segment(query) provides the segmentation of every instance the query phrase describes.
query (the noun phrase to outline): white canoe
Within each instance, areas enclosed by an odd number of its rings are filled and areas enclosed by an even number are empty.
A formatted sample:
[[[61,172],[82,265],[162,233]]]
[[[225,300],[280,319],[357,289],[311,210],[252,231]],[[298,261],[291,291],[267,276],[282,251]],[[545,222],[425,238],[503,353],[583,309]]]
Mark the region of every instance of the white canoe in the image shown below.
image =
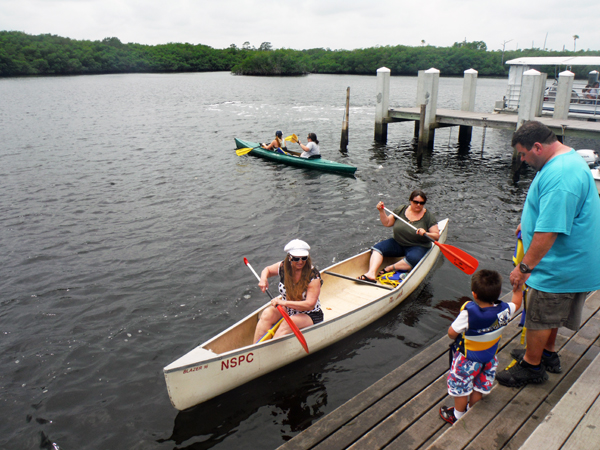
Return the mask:
[[[169,396],[173,406],[181,411],[198,404],[308,355],[293,334],[276,339],[254,344],[253,339],[256,324],[263,309],[267,307],[267,303],[226,330],[190,351],[163,369]],[[439,247],[434,245],[398,287],[390,289],[352,280],[367,271],[371,251],[366,251],[321,271],[323,282],[320,298],[324,314],[324,322],[302,329],[311,354],[342,339],[371,323],[397,306],[418,287],[433,267],[440,252]],[[444,243],[446,238],[448,218],[438,223],[441,233],[439,242]],[[388,265],[398,260],[386,258],[383,264]],[[331,275],[327,272],[342,275],[351,279]]]

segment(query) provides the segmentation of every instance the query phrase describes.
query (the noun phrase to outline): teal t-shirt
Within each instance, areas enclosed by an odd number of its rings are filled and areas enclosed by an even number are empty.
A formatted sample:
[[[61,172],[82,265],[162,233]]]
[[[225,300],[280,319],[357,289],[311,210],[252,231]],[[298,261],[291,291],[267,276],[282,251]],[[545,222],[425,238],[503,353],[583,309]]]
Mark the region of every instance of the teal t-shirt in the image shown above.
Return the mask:
[[[534,232],[548,232],[559,233],[552,247],[535,268],[526,284],[542,292],[561,293],[585,292],[600,289],[600,199],[591,172],[579,154],[572,150],[570,152],[556,156],[547,162],[536,175],[529,189],[521,218],[523,244],[526,253],[531,243]]]

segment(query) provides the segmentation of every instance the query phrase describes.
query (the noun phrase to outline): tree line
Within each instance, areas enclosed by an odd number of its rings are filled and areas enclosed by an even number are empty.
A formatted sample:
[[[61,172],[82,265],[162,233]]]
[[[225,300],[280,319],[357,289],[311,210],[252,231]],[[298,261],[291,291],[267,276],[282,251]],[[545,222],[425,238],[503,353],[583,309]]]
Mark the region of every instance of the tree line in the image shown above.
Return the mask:
[[[349,50],[335,50],[319,48],[305,50],[273,49],[269,42],[264,42],[257,49],[246,42],[240,48],[233,44],[223,50],[200,44],[172,43],[151,46],[134,43],[123,43],[116,37],[105,38],[101,41],[75,40],[50,34],[34,35],[13,31],[0,31],[0,76],[105,74],[110,73],[133,73],[227,71],[240,75],[300,75],[309,73],[374,75],[379,67],[388,67],[393,75],[416,75],[419,70],[435,67],[445,76],[461,76],[466,69],[475,68],[481,76],[506,76],[508,69],[504,62],[511,59],[527,56],[599,56],[599,51],[556,52],[537,49],[527,49],[503,52],[499,50],[489,51],[483,41],[455,43],[452,47],[438,47],[427,45],[416,47],[398,45]],[[592,67],[577,66],[572,68],[577,77],[585,78]],[[540,68],[554,78],[554,66]]]

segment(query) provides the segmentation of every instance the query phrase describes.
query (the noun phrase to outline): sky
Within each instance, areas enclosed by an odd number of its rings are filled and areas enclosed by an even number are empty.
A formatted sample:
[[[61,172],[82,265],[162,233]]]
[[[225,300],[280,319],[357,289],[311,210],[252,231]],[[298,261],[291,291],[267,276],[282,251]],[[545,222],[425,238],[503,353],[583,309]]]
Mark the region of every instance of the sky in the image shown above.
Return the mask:
[[[551,50],[600,50],[600,0],[578,0],[574,3],[555,0],[508,0],[491,2],[483,0],[191,0],[0,0],[0,30],[24,32],[28,34],[52,34],[79,40],[101,40],[107,37],[118,37],[122,42],[154,45],[172,42],[209,45],[214,48],[225,48],[233,44],[241,48],[245,42],[257,48],[264,42],[270,42],[273,48],[307,49],[311,48],[352,49],[394,45],[447,47],[462,41],[484,41],[489,50],[511,50],[535,47]]]

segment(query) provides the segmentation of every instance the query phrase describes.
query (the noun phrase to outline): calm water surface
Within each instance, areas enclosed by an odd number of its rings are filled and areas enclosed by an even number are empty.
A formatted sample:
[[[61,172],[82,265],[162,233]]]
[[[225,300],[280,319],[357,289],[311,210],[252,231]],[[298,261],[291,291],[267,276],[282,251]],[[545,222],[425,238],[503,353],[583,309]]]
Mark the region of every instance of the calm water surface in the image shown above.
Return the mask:
[[[186,412],[178,412],[170,405],[161,370],[164,366],[267,301],[242,261],[245,255],[257,269],[283,258],[283,247],[291,238],[302,238],[312,245],[314,261],[320,269],[363,250],[391,233],[379,223],[375,204],[382,199],[392,208],[405,202],[411,190],[420,187],[429,194],[428,206],[439,218],[450,217],[448,242],[476,256],[482,266],[509,275],[515,228],[533,171],[526,171],[519,184],[510,183],[510,132],[474,130],[471,148],[456,147],[457,130],[438,130],[434,149],[417,168],[412,140],[413,124],[391,124],[387,146],[373,143],[376,77],[310,75],[299,78],[234,77],[227,73],[161,75],[118,75],[0,80],[0,245],[3,253],[0,269],[0,449],[50,448],[53,443],[62,449],[200,449],[275,448],[389,372],[444,334],[469,290],[469,277],[443,259],[418,290],[396,310],[343,341]],[[277,129],[302,136],[315,131],[325,158],[358,166],[356,177],[345,177],[273,164],[257,158],[235,156],[233,137],[267,142]],[[476,110],[489,111],[505,92],[506,80],[479,79]],[[415,106],[416,77],[393,77],[390,106]],[[441,78],[439,107],[459,109],[463,79]],[[338,151],[346,88],[351,86],[350,141],[347,155]],[[566,142],[580,148],[597,148],[595,142]]]

